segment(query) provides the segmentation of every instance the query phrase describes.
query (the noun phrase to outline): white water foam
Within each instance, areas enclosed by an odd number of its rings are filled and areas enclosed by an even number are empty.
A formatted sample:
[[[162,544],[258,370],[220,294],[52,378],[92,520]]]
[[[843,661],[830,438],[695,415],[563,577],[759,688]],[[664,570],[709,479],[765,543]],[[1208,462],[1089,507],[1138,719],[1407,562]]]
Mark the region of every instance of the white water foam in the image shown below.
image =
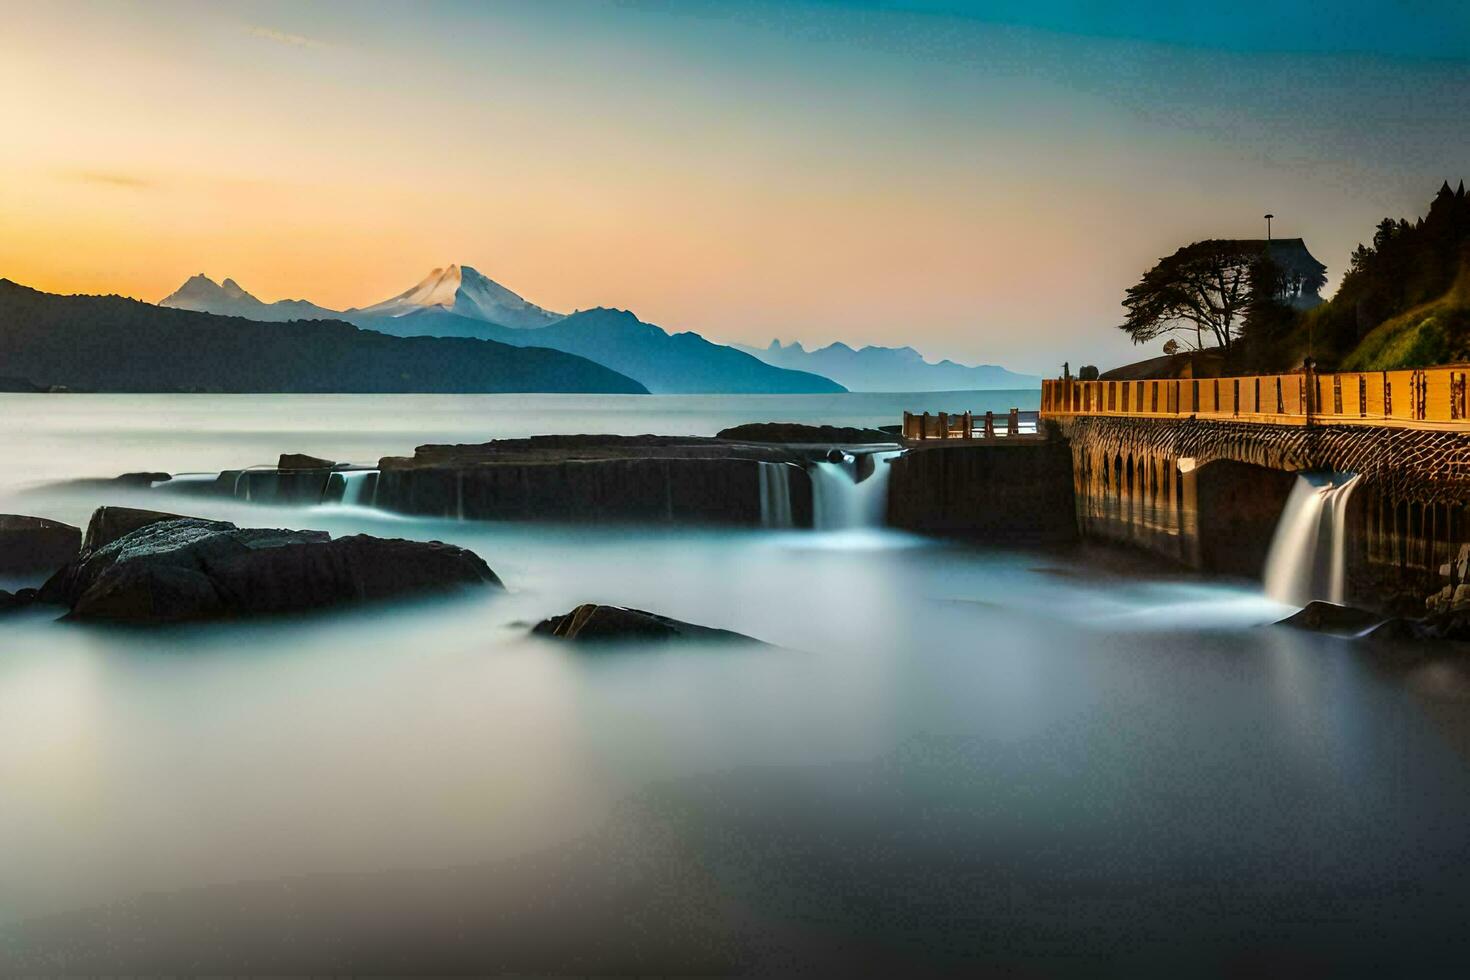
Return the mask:
[[[1271,598],[1284,603],[1302,606],[1316,598],[1342,604],[1346,599],[1346,511],[1357,477],[1351,473],[1299,474],[1280,518],[1267,560],[1264,579],[1265,592]]]
[[[789,528],[793,524],[790,489],[791,465],[782,463],[760,462],[759,469],[761,512],[763,526],[771,528]]]
[[[882,527],[885,522],[889,469],[888,461],[899,455],[899,450],[871,453],[873,470],[864,477],[859,475],[864,468],[856,456],[844,453],[841,462],[826,460],[814,462],[811,471],[813,486],[814,526],[820,530],[838,530]]]

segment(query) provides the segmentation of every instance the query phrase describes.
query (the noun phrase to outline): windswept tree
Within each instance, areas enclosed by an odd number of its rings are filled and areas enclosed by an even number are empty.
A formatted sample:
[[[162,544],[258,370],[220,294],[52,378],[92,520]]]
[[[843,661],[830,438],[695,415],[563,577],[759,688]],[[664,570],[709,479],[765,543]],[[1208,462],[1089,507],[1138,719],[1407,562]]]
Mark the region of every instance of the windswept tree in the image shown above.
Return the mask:
[[[1228,352],[1240,329],[1240,323],[1251,302],[1253,269],[1263,255],[1260,246],[1245,241],[1207,240],[1182,247],[1172,255],[1157,262],[1127,294],[1123,304],[1128,316],[1121,326],[1136,343],[1144,343],[1173,332],[1182,331],[1197,351],[1205,348],[1207,334],[1217,347]]]

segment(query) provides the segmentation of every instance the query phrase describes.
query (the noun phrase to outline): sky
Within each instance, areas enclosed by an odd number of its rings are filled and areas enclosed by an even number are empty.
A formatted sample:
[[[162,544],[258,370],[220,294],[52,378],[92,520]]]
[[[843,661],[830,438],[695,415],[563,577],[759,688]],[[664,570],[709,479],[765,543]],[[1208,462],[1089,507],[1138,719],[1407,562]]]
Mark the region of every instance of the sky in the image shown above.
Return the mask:
[[[233,278],[262,299],[303,298],[334,308],[368,305],[409,288],[435,266],[466,263],[550,310],[618,306],[671,330],[695,330],[720,341],[913,345],[928,355],[1054,375],[1062,362],[1112,365],[1159,352],[1131,346],[1120,330],[1122,293],[1159,257],[1202,237],[1261,237],[1268,210],[1278,237],[1303,237],[1337,284],[1351,251],[1383,216],[1420,215],[1443,180],[1470,177],[1470,4],[1445,2],[1193,2],[879,0],[428,3],[0,1],[0,276],[53,292],[118,293],[156,302],[194,273]]]

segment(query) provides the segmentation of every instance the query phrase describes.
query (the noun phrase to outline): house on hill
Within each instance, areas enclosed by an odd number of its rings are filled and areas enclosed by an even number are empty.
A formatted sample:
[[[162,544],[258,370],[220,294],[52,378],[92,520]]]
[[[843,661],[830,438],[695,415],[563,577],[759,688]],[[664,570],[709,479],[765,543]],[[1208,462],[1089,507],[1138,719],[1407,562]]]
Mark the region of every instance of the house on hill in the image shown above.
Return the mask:
[[[1284,271],[1286,280],[1286,294],[1283,299],[1297,309],[1309,309],[1324,302],[1319,292],[1326,284],[1326,266],[1315,258],[1308,250],[1302,238],[1264,240],[1234,240],[1243,248],[1257,249],[1267,252],[1274,264]]]

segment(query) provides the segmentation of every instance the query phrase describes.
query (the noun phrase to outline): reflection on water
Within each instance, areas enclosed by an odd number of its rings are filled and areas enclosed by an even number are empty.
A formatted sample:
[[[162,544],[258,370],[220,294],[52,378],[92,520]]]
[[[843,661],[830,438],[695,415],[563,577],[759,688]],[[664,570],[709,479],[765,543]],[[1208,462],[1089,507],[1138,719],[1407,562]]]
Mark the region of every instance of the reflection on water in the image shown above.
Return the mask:
[[[6,618],[0,668],[0,969],[135,971],[707,971],[1032,964],[1056,971],[1227,964],[1242,973],[1264,964],[1367,969],[1460,955],[1467,801],[1465,668],[1415,651],[1380,656],[1345,641],[1266,626],[1284,611],[1252,588],[1148,577],[1064,553],[997,552],[865,528],[826,532],[518,526],[389,517],[355,505],[280,510],[203,497],[190,510],[229,520],[454,541],[480,552],[511,589],[502,594],[258,623],[128,632],[52,623],[43,614]],[[526,636],[527,624],[586,600],[627,604],[760,637],[774,649],[659,648],[590,654]],[[88,490],[15,496],[29,475],[8,473],[0,507],[73,517],[122,495]],[[193,457],[164,435],[149,437],[195,470],[269,457],[267,431]],[[150,466],[117,466],[72,450],[44,464],[68,476]],[[9,433],[11,459],[44,456]]]

